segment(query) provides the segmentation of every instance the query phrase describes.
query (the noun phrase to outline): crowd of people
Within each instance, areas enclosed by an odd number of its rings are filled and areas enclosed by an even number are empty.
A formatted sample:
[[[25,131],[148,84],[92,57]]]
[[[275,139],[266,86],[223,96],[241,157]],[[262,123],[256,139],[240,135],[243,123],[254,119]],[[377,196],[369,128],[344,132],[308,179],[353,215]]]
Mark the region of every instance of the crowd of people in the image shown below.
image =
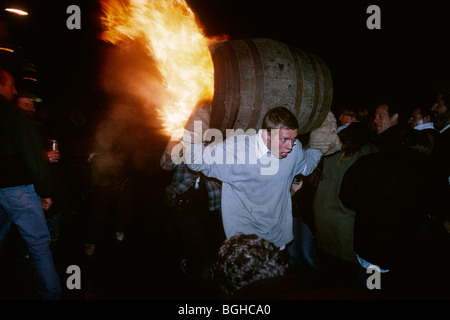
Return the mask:
[[[330,113],[322,125],[306,135],[298,136],[298,126],[294,115],[284,108],[274,108],[265,115],[262,128],[256,135],[237,135],[217,144],[205,145],[190,123],[198,119],[208,129],[208,123],[204,121],[208,108],[199,108],[191,117],[182,140],[183,152],[188,155],[187,170],[206,178],[220,180],[222,189],[221,214],[226,239],[210,271],[219,294],[222,298],[234,286],[235,291],[226,298],[262,298],[261,292],[273,291],[272,286],[283,286],[283,275],[290,272],[298,276],[298,286],[291,286],[289,294],[283,293],[279,297],[305,297],[305,290],[321,290],[324,297],[332,296],[335,289],[349,290],[334,292],[335,296],[354,298],[362,292],[364,297],[374,297],[369,292],[381,297],[448,297],[450,256],[449,251],[449,214],[445,201],[449,194],[449,152],[448,129],[450,125],[449,111],[445,106],[449,94],[442,89],[431,106],[411,109],[411,117],[407,117],[398,105],[390,101],[377,103],[373,108],[347,105],[340,110],[339,116]],[[282,263],[276,262],[267,248],[264,255],[259,244],[249,249],[252,238],[268,241],[283,254],[290,267],[286,272]],[[278,158],[279,170],[269,176],[261,175],[261,168],[272,161],[264,160],[264,156]],[[256,162],[239,162],[239,157],[250,159],[252,154],[256,154]],[[282,270],[281,274],[271,273],[273,262]],[[202,152],[195,152],[195,147],[202,143]],[[169,144],[165,154],[170,154],[173,147]],[[370,277],[372,270],[376,270],[376,279]],[[241,289],[253,285],[257,290]],[[269,280],[264,291],[264,279]],[[241,148],[235,153],[235,144]],[[272,300],[277,296],[267,294]]]
[[[160,169],[172,178],[164,187],[165,198],[160,200],[166,209],[167,238],[173,236],[180,252],[179,269],[203,290],[218,299],[276,299],[404,297],[448,297],[450,257],[450,211],[446,202],[449,197],[450,179],[450,109],[450,93],[443,89],[437,93],[433,105],[410,108],[410,118],[395,102],[387,101],[371,106],[344,105],[334,113],[330,111],[321,125],[309,133],[300,135],[297,117],[285,107],[276,107],[265,113],[261,129],[255,134],[238,134],[219,142],[204,141],[203,137],[209,126],[210,104],[199,105],[188,120],[182,141],[169,141],[160,158]],[[62,282],[55,266],[54,249],[59,237],[61,220],[68,215],[87,210],[83,253],[87,259],[97,256],[107,225],[119,244],[127,238],[128,227],[136,210],[136,171],[130,166],[131,146],[115,143],[96,145],[93,137],[92,148],[67,154],[56,145],[62,138],[47,122],[45,108],[36,109],[36,94],[15,88],[14,74],[0,69],[1,154],[0,193],[0,252],[12,228],[16,228],[21,241],[14,242],[23,289],[36,299],[62,299]],[[68,169],[63,160],[70,157],[73,165]],[[83,125],[84,121],[73,114],[75,124]],[[202,131],[197,133],[195,123],[201,123]]]

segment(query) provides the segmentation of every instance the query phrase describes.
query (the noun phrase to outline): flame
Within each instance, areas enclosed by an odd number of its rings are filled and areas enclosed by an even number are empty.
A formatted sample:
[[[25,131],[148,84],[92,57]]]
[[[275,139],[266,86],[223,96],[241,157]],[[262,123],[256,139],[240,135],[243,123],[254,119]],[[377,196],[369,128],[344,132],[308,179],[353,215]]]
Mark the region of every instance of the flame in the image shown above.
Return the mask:
[[[155,63],[164,80],[163,84],[168,96],[166,103],[157,107],[157,114],[163,125],[165,133],[169,135],[183,128],[193,110],[200,101],[212,100],[214,92],[214,68],[209,45],[217,39],[210,39],[206,37],[193,12],[184,0],[100,0],[101,8],[104,15],[100,18],[105,30],[99,37],[103,40],[118,45],[122,42],[130,39],[142,41]]]

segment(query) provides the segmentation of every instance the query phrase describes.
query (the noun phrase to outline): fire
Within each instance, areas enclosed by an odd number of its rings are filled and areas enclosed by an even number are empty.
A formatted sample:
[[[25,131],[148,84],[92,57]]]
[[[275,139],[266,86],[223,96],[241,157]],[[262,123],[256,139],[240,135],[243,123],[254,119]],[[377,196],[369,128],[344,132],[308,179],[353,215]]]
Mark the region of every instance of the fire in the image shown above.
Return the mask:
[[[212,99],[214,92],[214,68],[209,47],[213,40],[206,37],[193,12],[184,0],[100,0],[103,15],[101,19],[105,30],[100,36],[102,40],[118,45],[122,42],[130,39],[142,41],[148,51],[150,58],[154,60],[164,80],[164,85],[168,98],[165,104],[158,107],[157,114],[163,124],[165,133],[171,135],[178,130],[183,128],[192,111],[199,102]]]

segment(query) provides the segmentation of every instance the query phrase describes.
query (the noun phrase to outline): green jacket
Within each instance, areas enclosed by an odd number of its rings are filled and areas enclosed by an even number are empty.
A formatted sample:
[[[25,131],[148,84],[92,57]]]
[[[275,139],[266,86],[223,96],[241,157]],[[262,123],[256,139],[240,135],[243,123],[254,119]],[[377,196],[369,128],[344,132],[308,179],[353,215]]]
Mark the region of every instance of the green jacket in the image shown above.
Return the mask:
[[[344,260],[357,263],[358,261],[353,246],[353,232],[355,212],[345,207],[339,199],[339,193],[342,180],[345,173],[350,166],[358,159],[363,156],[377,151],[376,147],[370,144],[366,144],[350,158],[339,163],[339,159],[342,152],[323,158],[323,180],[320,181],[316,192],[313,206],[314,210],[314,218],[318,245],[321,250],[327,253]]]
[[[47,160],[39,129],[35,123],[22,111],[0,95],[0,188],[10,187],[33,184],[37,194],[42,197],[50,197],[52,192],[50,166]]]

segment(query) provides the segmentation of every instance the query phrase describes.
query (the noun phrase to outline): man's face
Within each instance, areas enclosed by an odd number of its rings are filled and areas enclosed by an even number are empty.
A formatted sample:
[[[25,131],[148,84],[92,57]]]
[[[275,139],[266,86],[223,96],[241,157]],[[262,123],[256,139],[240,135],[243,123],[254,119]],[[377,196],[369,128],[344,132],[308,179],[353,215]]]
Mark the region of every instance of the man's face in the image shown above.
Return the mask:
[[[339,117],[339,118],[341,125],[347,125],[345,124],[353,122],[357,119],[353,116],[344,114],[345,113],[341,113]]]
[[[17,99],[17,106],[23,110],[29,115],[31,116],[35,114],[36,111],[33,99],[24,97],[21,97]]]
[[[438,94],[440,95],[437,95],[435,104],[431,107],[432,119],[433,122],[435,127],[439,130],[443,129],[446,125],[450,124],[450,111],[446,105],[447,101],[444,101],[444,95],[442,94]]]
[[[4,75],[6,79],[5,83],[1,84],[0,85],[0,94],[4,96],[8,101],[13,102],[14,97],[17,93],[16,89],[15,88],[15,84],[14,77],[9,73],[4,71]]]
[[[290,153],[292,149],[295,144],[296,138],[298,134],[298,129],[293,130],[289,129],[272,129],[271,133],[267,135],[268,148],[270,149],[274,156],[280,159],[286,157]]]
[[[388,111],[388,106],[386,105],[381,105],[379,106],[378,106],[375,112],[375,118],[374,120],[377,134],[380,134],[392,126],[398,124],[398,116],[399,115],[395,114],[391,117],[389,115]]]
[[[408,119],[408,124],[409,124],[411,128],[413,128],[425,122],[424,119],[423,119],[419,108],[415,108],[417,109],[414,109],[411,115],[409,121]]]
[[[436,98],[436,102],[435,103],[431,108],[432,112],[437,116],[445,114],[447,110],[447,106],[445,105],[444,100],[443,101],[444,95],[442,94],[438,94]]]

